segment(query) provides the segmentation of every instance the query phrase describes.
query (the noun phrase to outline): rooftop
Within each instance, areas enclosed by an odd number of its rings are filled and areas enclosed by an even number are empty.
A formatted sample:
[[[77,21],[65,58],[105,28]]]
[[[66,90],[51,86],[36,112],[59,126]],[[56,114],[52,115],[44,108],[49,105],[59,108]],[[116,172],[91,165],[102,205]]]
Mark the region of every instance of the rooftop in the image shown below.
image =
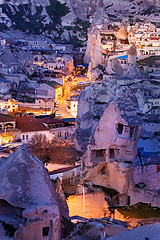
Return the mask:
[[[41,131],[44,131],[49,129],[45,126],[35,118],[31,116],[21,116],[19,117],[15,117],[16,121],[16,127],[20,129],[23,132]]]
[[[6,115],[0,113],[0,122],[14,122],[15,120],[14,121],[13,117]]]
[[[48,124],[57,123],[62,123],[65,121],[58,119],[48,116],[49,117],[45,117],[37,120],[39,121],[39,122]]]
[[[56,81],[49,81],[51,82],[47,82],[46,84],[54,88],[54,89],[58,89],[58,88],[62,87],[62,85],[57,83]]]

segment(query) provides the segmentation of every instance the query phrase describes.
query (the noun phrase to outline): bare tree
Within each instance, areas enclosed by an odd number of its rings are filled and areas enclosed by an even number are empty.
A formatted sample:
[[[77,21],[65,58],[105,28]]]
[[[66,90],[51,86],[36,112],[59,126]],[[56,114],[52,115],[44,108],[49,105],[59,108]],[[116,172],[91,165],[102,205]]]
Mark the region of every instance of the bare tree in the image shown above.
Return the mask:
[[[49,162],[63,164],[73,164],[76,160],[76,150],[68,144],[66,142],[55,139],[54,139],[51,141],[48,140],[45,135],[40,134],[38,135],[34,135],[31,140],[29,144],[30,149],[33,155],[34,155],[42,161],[45,162]]]
[[[49,152],[50,143],[47,139],[46,135],[42,134],[35,134],[32,138],[29,144],[30,149],[32,154],[34,155],[41,160],[41,161],[46,162],[47,158],[48,158]]]

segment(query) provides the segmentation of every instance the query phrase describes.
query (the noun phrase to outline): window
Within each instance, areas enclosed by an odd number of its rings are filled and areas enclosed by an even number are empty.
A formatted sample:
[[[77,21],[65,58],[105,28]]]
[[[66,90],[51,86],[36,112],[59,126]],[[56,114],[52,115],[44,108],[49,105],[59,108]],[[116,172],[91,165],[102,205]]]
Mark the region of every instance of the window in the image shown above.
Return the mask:
[[[134,128],[132,127],[130,127],[130,137],[132,137],[134,133]]]
[[[23,140],[25,139],[25,135],[22,136]]]
[[[28,135],[26,135],[26,139],[28,140]]]
[[[118,126],[118,133],[121,134],[122,134],[123,130],[123,125],[119,123]]]
[[[94,162],[104,162],[105,160],[105,150],[103,149],[99,150],[92,150],[91,155],[91,161]]]
[[[58,138],[62,137],[61,132],[58,132]]]
[[[126,155],[132,155],[132,151],[126,150],[125,151]]]
[[[125,127],[125,132],[128,132],[129,128],[128,130],[128,127]]]
[[[114,149],[110,148],[112,149],[109,149],[109,158],[115,158],[115,153]]]
[[[102,150],[96,150],[96,157],[104,157],[104,151]]]
[[[43,237],[48,236],[49,236],[49,227],[43,227],[42,232]]]

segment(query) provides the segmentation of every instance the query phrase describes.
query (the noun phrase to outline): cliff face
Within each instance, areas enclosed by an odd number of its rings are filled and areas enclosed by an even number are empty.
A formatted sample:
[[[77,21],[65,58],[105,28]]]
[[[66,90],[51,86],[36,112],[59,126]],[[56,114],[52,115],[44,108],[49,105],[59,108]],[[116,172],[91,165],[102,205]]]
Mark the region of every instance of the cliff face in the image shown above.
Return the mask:
[[[24,144],[15,152],[11,154],[8,158],[3,159],[2,157],[0,160],[0,182],[1,186],[0,191],[0,218],[2,219],[3,214],[8,217],[4,217],[4,223],[7,224],[9,223],[14,230],[11,235],[15,240],[22,239],[20,240],[31,239],[29,240],[37,239],[42,240],[47,235],[49,239],[53,240],[58,240],[60,233],[60,207],[65,205],[64,198],[60,197],[60,189],[56,189],[51,182],[47,171],[44,167],[42,162],[31,154]],[[67,209],[65,206],[63,215],[67,217]],[[0,224],[1,227],[2,220]]]
[[[89,18],[92,17],[92,21],[96,23],[100,20],[107,18],[111,21],[120,21],[126,18],[131,21],[135,20],[134,19],[154,17],[155,19],[159,17],[158,16],[160,4],[160,0],[147,0],[143,1],[137,0],[129,1],[131,0],[122,0],[124,1],[116,0],[57,0],[45,0],[47,1],[39,0],[12,0],[8,1],[2,0],[0,2],[0,7],[5,15],[7,19],[7,23],[0,23],[0,29],[3,29],[7,27],[13,27],[25,32],[40,34],[44,33],[51,36],[57,40],[67,40],[71,42],[76,42],[77,40],[84,41],[86,40],[86,36],[87,30],[89,26],[88,21]],[[105,13],[102,17],[99,11],[100,9]]]
[[[133,98],[133,94],[131,91],[128,87],[124,87],[120,88],[114,84],[104,83],[98,83],[94,82],[90,86],[85,88],[80,97],[78,106],[78,110],[75,128],[76,126],[75,135],[75,143],[76,149],[84,153],[87,149],[87,146],[91,140],[91,138],[100,119],[106,107],[111,99],[117,97],[115,96],[123,97],[121,96],[128,98],[134,105],[136,109],[137,105],[137,100],[134,96]]]

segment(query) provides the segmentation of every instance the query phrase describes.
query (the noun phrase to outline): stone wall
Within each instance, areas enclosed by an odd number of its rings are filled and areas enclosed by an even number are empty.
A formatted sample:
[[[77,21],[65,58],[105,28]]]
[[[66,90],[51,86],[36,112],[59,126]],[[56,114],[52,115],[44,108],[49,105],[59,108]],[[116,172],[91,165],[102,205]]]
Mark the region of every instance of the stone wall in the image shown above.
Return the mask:
[[[145,184],[147,189],[152,190],[156,189],[156,190],[160,189],[160,172],[157,171],[157,165],[147,165],[145,166],[138,166],[134,168],[134,180],[135,184],[142,182]]]
[[[130,191],[129,191],[128,195],[130,196],[130,205],[133,205],[139,203],[137,202],[141,202],[151,204],[151,206],[160,207],[160,195],[154,191],[137,188],[135,188]]]
[[[76,215],[87,218],[101,218],[105,217],[110,216],[110,211],[109,213],[107,201],[105,201],[105,196],[103,192],[98,192],[94,193],[89,193],[77,195],[70,195],[67,201],[69,209],[69,217],[74,216]]]

